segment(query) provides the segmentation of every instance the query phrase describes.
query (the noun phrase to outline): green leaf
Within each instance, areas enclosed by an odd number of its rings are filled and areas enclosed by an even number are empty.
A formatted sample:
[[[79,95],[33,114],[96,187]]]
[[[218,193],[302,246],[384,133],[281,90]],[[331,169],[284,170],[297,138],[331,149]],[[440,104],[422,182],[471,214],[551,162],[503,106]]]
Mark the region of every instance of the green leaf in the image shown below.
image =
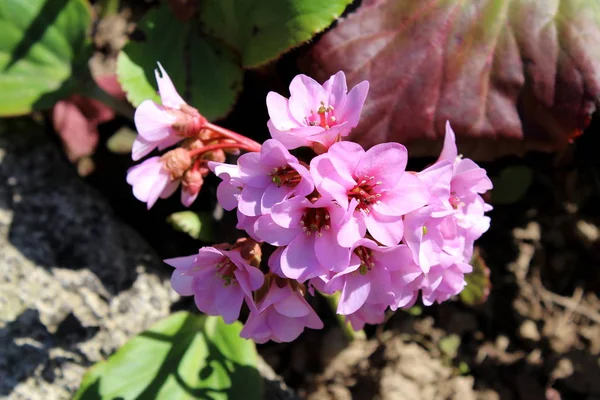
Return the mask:
[[[76,79],[83,71],[87,71],[87,63],[90,53],[86,34],[91,22],[89,6],[84,0],[1,0],[0,5],[0,86],[1,90],[0,103],[0,115],[7,116],[27,114],[33,110],[51,107],[54,103],[70,94],[74,88]]]
[[[455,358],[458,352],[458,348],[460,347],[461,341],[460,337],[456,334],[452,334],[447,336],[440,339],[438,345],[438,346],[444,355],[451,359]]]
[[[161,321],[132,339],[107,360],[94,365],[85,375],[80,388],[75,396],[74,400],[107,399],[131,400],[136,399],[171,400],[188,399],[249,399],[262,399],[262,381],[255,367],[257,356],[253,342],[240,338],[241,323],[237,322],[227,326],[220,317],[199,316],[185,312],[179,312]]]
[[[191,211],[182,211],[170,215],[167,220],[174,228],[191,236],[192,238],[207,242],[212,241],[213,239],[212,223],[213,217],[207,213],[198,213]]]
[[[243,72],[234,53],[227,47],[214,40],[200,36],[196,24],[179,22],[165,4],[161,7],[150,10],[138,24],[138,28],[141,32],[139,41],[131,40],[120,53],[118,57],[117,70],[118,79],[127,95],[128,100],[136,107],[143,101],[149,99],[160,103],[154,72],[159,61],[166,70],[178,91],[187,103],[195,107],[208,119],[216,119],[226,116],[232,107],[242,87]]]
[[[108,140],[106,144],[107,148],[113,153],[118,154],[127,154],[131,152],[133,144],[137,136],[137,133],[128,127],[124,126],[112,135]]]
[[[256,67],[269,62],[288,50],[309,40],[316,34],[331,25],[343,12],[353,0],[252,0],[206,0],[201,3],[200,13],[203,27],[208,34],[224,41],[239,51],[242,56],[242,66],[247,67]]]
[[[491,285],[490,278],[490,272],[485,262],[479,253],[479,249],[476,247],[470,263],[474,270],[470,273],[465,275],[465,281],[468,283],[460,294],[460,298],[462,302],[468,305],[475,305],[485,302],[489,294]]]
[[[519,165],[504,168],[498,177],[493,179],[494,186],[491,198],[493,204],[512,204],[517,202],[525,195],[531,184],[533,179],[533,171],[528,167]]]

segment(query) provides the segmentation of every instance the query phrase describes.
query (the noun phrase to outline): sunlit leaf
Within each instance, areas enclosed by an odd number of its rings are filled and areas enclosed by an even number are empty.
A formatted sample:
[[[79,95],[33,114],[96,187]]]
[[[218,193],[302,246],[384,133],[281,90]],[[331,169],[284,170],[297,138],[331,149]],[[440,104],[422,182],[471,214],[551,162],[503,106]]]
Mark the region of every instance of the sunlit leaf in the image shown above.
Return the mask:
[[[221,400],[230,399],[262,399],[262,381],[255,367],[257,355],[253,342],[240,338],[241,323],[226,325],[221,318],[194,315],[186,312],[179,312],[161,321],[132,339],[107,360],[94,365],[86,374],[79,390],[75,396],[75,400],[116,400],[150,399],[157,400],[203,399]]]
[[[212,228],[213,216],[207,213],[199,213],[192,211],[182,211],[170,215],[167,220],[174,228],[191,236],[192,238],[208,242],[213,240],[213,233]]]
[[[203,0],[201,4],[201,16],[203,27],[207,33],[224,41],[239,51],[242,56],[242,66],[247,67],[255,67],[277,58],[280,54],[309,40],[317,33],[325,29],[342,14],[346,7],[352,0],[230,0]]]
[[[150,10],[138,24],[139,34],[127,44],[118,57],[117,72],[118,78],[129,100],[135,107],[148,98],[160,103],[154,71],[157,67],[157,62],[161,63],[174,83],[176,88],[187,103],[197,108],[208,120],[224,117],[231,109],[242,87],[243,72],[233,52],[223,44],[200,35],[197,21],[183,22],[176,18],[165,4],[161,7]]]
[[[87,70],[87,62],[90,54],[86,34],[91,22],[89,6],[85,0],[1,0],[0,8],[0,116],[26,114],[34,110],[49,108],[59,100],[67,96],[73,91],[78,76]]]

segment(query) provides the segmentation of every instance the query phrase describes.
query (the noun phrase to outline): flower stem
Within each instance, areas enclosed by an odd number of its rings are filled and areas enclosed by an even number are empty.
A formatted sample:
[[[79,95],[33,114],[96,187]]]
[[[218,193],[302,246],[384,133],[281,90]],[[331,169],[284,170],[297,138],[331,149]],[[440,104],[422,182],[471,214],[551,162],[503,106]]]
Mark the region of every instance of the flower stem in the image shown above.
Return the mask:
[[[261,150],[261,145],[251,139],[232,131],[214,124],[207,122],[205,126],[208,129],[225,137],[233,140],[239,143],[244,145],[243,149],[253,152],[257,152]]]
[[[210,145],[204,147],[192,150],[189,152],[192,157],[196,156],[212,151],[224,149],[237,149],[249,151],[257,151],[253,148],[241,143],[220,143],[216,144]]]
[[[366,340],[366,333],[362,330],[354,331],[349,322],[347,322],[345,316],[337,313],[337,309],[341,293],[337,292],[332,295],[328,295],[321,293],[326,300],[332,311],[334,312],[339,324],[345,335],[349,341],[358,340]]]

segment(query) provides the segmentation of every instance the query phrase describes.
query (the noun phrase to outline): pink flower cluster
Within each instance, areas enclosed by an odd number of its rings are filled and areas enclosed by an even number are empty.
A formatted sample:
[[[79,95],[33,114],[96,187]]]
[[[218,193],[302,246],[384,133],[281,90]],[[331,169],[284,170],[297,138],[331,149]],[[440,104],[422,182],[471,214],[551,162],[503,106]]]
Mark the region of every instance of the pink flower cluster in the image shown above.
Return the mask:
[[[267,124],[272,137],[259,150],[241,155],[235,164],[207,160],[206,166],[222,180],[217,189],[218,202],[227,210],[237,209],[238,226],[250,236],[235,244],[201,248],[198,254],[164,261],[175,268],[172,278],[173,288],[181,295],[193,295],[198,308],[209,315],[221,315],[227,323],[237,320],[244,302],[251,311],[241,335],[261,343],[268,341],[286,342],[296,339],[305,328],[320,329],[323,324],[304,296],[317,290],[328,295],[339,293],[338,311],[358,331],[366,324],[382,323],[387,307],[393,310],[412,306],[420,294],[425,305],[442,302],[461,292],[465,285],[464,275],[470,272],[474,241],[488,229],[490,221],[484,213],[492,208],[480,196],[493,187],[484,169],[458,155],[453,131],[447,123],[444,147],[438,160],[421,172],[406,171],[408,155],[405,146],[395,143],[379,144],[365,151],[359,144],[340,140],[357,126],[369,84],[363,81],[348,92],[344,72],[339,72],[322,85],[302,74],[291,82],[289,99],[269,92],[267,103],[270,119]],[[161,177],[160,191],[140,182],[143,164],[130,172],[130,180],[139,182],[136,197],[153,199],[172,191],[176,181],[162,170],[152,171],[153,177]],[[149,127],[149,119],[173,115],[160,107],[142,104],[138,126]],[[174,141],[176,136],[162,131],[161,135],[146,135],[140,140],[142,151]],[[315,155],[303,158],[289,152],[299,147],[311,147]],[[182,105],[180,98],[174,98],[173,106]],[[270,255],[266,264],[261,258],[263,253]]]

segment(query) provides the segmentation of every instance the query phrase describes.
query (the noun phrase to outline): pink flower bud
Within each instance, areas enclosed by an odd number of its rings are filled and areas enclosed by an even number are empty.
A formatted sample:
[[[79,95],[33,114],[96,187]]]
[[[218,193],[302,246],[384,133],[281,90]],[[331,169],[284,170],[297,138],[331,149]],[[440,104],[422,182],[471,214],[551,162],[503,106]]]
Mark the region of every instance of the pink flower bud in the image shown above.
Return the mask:
[[[184,174],[190,167],[192,163],[192,158],[189,151],[185,149],[181,148],[177,148],[164,154],[161,158],[164,164],[164,168],[168,171],[172,180],[176,180],[182,177]]]
[[[183,174],[182,185],[183,189],[191,195],[197,195],[200,190],[202,186],[204,181],[203,174],[200,170],[193,169],[186,171],[184,175]]]

